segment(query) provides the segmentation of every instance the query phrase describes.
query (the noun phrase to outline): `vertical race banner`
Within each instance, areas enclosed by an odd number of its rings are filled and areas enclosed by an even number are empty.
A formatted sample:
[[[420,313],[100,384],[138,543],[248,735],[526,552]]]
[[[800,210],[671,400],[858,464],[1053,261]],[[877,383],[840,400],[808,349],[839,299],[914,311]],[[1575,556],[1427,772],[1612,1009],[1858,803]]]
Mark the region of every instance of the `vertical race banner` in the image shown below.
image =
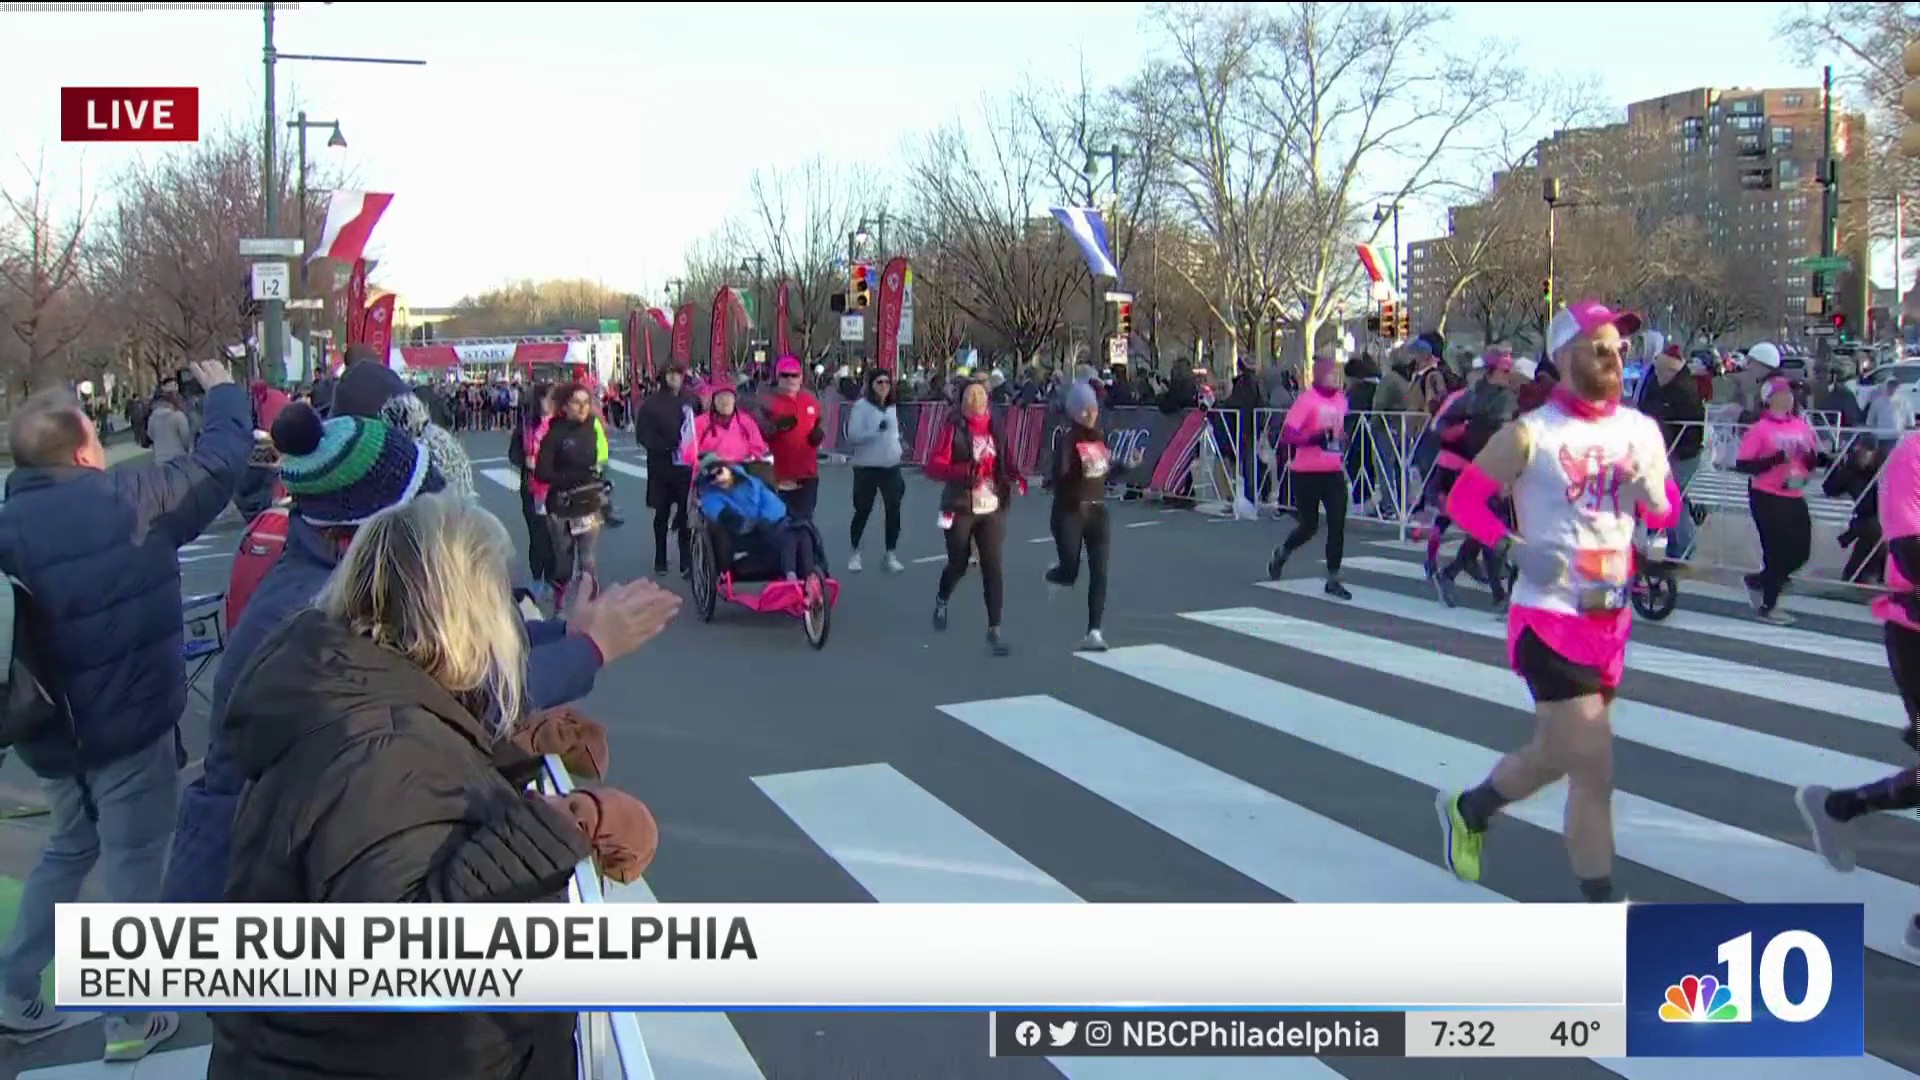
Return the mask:
[[[693,322],[696,316],[696,306],[691,303],[685,303],[675,312],[671,325],[670,362],[684,367],[690,365],[691,355]]]
[[[774,356],[776,360],[792,355],[790,321],[790,283],[784,280],[778,284],[776,295],[775,348]]]
[[[674,317],[664,309],[659,307],[648,308],[638,327],[645,367],[645,374],[650,378],[656,374],[656,367],[652,343],[652,336],[655,325],[668,333],[671,341],[674,328]]]
[[[364,327],[365,343],[372,348],[382,364],[390,365],[392,338],[392,326],[397,296],[389,292],[364,310]]]
[[[630,391],[638,387],[642,376],[641,359],[643,344],[647,331],[642,321],[642,314],[637,308],[629,312],[625,326],[625,346],[628,365],[628,374],[627,381]],[[651,375],[650,350],[645,374]]]
[[[730,356],[728,334],[731,321],[732,288],[723,285],[714,296],[711,311],[709,363],[709,379],[717,383],[723,382],[729,378]]]
[[[875,360],[881,368],[891,373],[897,368],[901,326],[905,294],[910,274],[908,260],[904,257],[896,257],[885,264],[881,280]]]
[[[353,262],[347,285],[345,307],[347,318],[346,333],[348,346],[366,341],[367,284],[368,266],[366,259],[357,259]]]

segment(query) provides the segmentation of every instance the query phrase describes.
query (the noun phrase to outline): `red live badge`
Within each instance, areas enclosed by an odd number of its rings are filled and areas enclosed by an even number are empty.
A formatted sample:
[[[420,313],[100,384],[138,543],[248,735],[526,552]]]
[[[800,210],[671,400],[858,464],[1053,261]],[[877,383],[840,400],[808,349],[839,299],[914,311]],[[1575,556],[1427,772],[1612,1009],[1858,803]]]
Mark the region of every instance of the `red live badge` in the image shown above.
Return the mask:
[[[190,142],[199,140],[199,89],[194,87],[62,87],[61,92],[61,139],[66,142]]]

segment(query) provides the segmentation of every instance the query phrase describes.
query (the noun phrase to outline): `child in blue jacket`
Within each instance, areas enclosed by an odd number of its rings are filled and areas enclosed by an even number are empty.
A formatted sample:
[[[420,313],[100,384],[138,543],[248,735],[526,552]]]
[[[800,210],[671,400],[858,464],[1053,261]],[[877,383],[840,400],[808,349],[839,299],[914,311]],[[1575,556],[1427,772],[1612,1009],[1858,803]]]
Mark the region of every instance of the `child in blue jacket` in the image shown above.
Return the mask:
[[[767,485],[738,466],[728,464],[711,452],[701,457],[698,484],[701,512],[715,527],[726,549],[719,552],[718,566],[730,567],[734,545],[741,545],[759,561],[777,561],[784,579],[795,583],[812,571],[813,553],[809,535],[787,518],[786,504]]]

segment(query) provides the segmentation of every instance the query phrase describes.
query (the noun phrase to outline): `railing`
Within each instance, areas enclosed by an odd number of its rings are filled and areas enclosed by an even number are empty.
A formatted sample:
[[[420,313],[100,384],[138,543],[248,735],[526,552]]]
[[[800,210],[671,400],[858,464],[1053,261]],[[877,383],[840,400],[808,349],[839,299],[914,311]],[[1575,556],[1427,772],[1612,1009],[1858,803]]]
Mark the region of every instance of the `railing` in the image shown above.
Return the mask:
[[[654,1073],[634,1014],[626,1012],[580,1013],[576,1031],[580,1080],[654,1080]],[[576,867],[568,888],[569,903],[602,904],[605,900],[598,871],[589,857]],[[575,790],[571,778],[558,756],[549,754],[544,757],[543,773],[538,785],[542,794],[564,796]]]

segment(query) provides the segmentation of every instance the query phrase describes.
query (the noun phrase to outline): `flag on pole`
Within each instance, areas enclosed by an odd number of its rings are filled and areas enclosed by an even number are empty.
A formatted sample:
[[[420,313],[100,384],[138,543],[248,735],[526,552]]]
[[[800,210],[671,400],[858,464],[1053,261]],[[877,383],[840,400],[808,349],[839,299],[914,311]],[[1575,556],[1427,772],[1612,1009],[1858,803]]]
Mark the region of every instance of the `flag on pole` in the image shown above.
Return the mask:
[[[1067,229],[1082,250],[1090,273],[1097,277],[1110,277],[1118,284],[1120,272],[1113,258],[1103,217],[1098,209],[1087,207],[1052,207],[1051,212]]]
[[[341,190],[334,192],[330,200],[323,234],[318,246],[309,259],[328,258],[350,263],[362,257],[372,231],[395,196],[391,194]]]
[[[1382,257],[1377,248],[1370,244],[1362,243],[1355,246],[1363,270],[1371,282],[1379,283],[1384,282],[1396,288],[1398,283],[1391,281],[1390,266]]]

